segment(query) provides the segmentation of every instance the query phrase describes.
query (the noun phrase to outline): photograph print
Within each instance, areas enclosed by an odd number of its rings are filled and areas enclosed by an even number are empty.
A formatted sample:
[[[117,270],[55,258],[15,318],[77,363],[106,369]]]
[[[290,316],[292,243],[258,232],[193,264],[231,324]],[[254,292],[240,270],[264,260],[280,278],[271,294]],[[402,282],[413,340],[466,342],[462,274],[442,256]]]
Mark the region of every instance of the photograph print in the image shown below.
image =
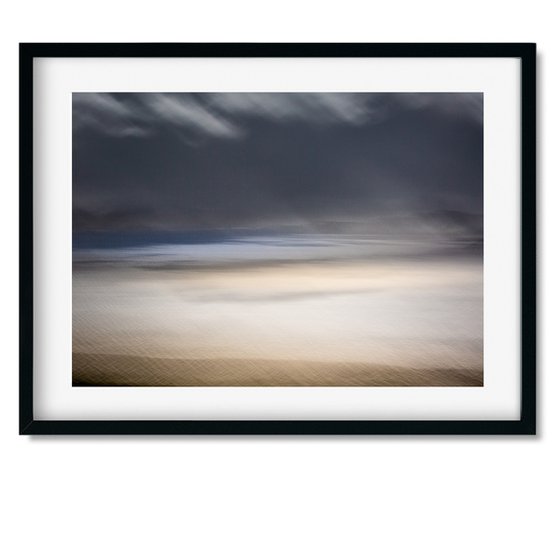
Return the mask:
[[[72,261],[72,386],[295,387],[356,387],[483,386],[483,94],[474,92],[418,93],[247,92],[231,93],[127,93],[95,92],[72,94]]]

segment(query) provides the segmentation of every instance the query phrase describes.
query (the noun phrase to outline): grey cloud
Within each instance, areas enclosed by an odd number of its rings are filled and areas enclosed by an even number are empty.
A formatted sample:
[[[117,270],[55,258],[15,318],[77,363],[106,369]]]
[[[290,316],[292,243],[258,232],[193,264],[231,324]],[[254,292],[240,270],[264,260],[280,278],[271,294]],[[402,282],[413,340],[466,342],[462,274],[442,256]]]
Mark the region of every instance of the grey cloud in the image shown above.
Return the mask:
[[[136,136],[149,135],[152,130],[164,123],[180,132],[189,132],[211,137],[232,138],[243,136],[243,129],[238,122],[238,117],[252,117],[280,121],[296,121],[329,124],[337,123],[362,124],[380,112],[379,107],[374,107],[369,96],[362,94],[302,93],[285,94],[269,93],[221,93],[199,94],[156,93],[134,94],[75,93],[73,101],[73,121],[75,130],[87,126],[109,136]]]
[[[277,229],[292,226],[311,233],[317,231],[358,232],[428,230],[445,231],[451,236],[481,232],[483,163],[482,94],[470,93],[141,93],[74,93],[73,178],[74,231],[174,231],[243,228]],[[458,211],[474,215],[473,224],[441,212]]]
[[[224,137],[235,137],[241,134],[237,127],[219,115],[215,114],[189,96],[166,94],[149,94],[144,98],[146,107],[152,112],[151,117],[156,123],[160,119],[178,127],[183,127],[213,136]]]
[[[120,101],[117,97],[107,93],[73,93],[73,100],[74,115],[78,117],[84,116],[84,111],[93,114],[104,115],[122,118],[131,118],[135,115],[122,97]]]
[[[468,120],[482,122],[482,108],[483,96],[479,93],[319,93],[215,93],[203,94],[206,101],[211,107],[229,115],[239,115],[257,117],[278,121],[297,121],[324,124],[344,123],[354,125],[361,125],[372,122],[380,122],[404,111],[429,109]]]
[[[107,230],[124,230],[136,228],[143,228],[150,227],[154,218],[154,211],[147,207],[137,207],[131,200],[129,205],[116,207],[102,208],[104,207],[90,208],[85,208],[74,205],[72,216],[73,228],[77,231],[85,231],[98,229]]]
[[[410,93],[408,94],[400,94],[399,99],[403,106],[413,110],[420,110],[429,108],[447,115],[461,119],[470,120],[477,123],[482,124],[483,120],[483,95],[479,93]]]
[[[367,95],[350,93],[342,95],[334,93],[294,93],[288,94],[266,93],[212,93],[207,96],[210,106],[215,107],[231,115],[237,115],[256,116],[277,121],[294,120],[327,124],[339,122],[351,124],[361,124],[368,120],[376,111],[371,102],[371,97]]]
[[[402,93],[398,94],[338,93],[320,93],[202,93],[198,94],[176,93],[113,94],[105,93],[75,93],[73,101],[73,121],[75,130],[87,126],[109,136],[147,136],[163,124],[180,132],[208,137],[235,138],[243,136],[247,129],[239,122],[244,118],[256,118],[279,122],[297,122],[327,125],[342,124],[357,126],[381,122],[404,111],[410,111],[430,109],[482,123],[482,95],[475,93]]]
[[[136,111],[123,97],[116,97],[107,93],[73,93],[73,128],[75,132],[83,128],[90,128],[111,136],[144,136],[149,134],[148,121],[142,111]]]

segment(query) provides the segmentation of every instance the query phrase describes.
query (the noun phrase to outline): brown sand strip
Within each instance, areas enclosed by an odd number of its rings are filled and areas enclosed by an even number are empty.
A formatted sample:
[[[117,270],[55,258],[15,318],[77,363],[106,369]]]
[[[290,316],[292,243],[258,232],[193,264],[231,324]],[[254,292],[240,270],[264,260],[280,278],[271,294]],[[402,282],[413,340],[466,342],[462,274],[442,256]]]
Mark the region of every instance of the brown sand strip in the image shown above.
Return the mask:
[[[249,387],[270,386],[321,386],[325,387],[362,386],[483,386],[483,374],[481,369],[419,369],[382,366],[366,363],[342,363],[287,360],[211,359],[172,359],[117,355],[73,353],[73,386],[244,386]]]

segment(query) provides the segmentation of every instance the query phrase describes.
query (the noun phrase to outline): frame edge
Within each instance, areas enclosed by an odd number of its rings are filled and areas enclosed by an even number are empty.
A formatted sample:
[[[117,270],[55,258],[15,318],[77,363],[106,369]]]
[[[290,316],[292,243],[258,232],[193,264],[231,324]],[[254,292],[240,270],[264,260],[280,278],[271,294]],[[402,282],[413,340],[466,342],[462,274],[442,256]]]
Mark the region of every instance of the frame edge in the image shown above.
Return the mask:
[[[520,241],[521,249],[521,338],[521,420],[533,434],[537,434],[537,355],[536,351],[537,321],[537,282],[536,253],[537,243],[536,216],[537,212],[536,203],[537,164],[536,159],[536,122],[537,118],[536,81],[536,42],[523,45],[521,56],[521,136],[520,140],[521,158],[521,237]]]
[[[33,350],[34,346],[33,325],[33,135],[33,55],[28,45],[20,43],[19,56],[19,186],[19,236],[19,338],[20,375],[19,384],[19,434],[29,433],[33,419]]]
[[[96,434],[147,435],[467,435],[535,435],[537,431],[536,280],[536,43],[322,43],[79,43],[19,43],[19,171],[20,175],[19,242],[20,371],[19,386],[19,435],[57,434],[62,435]],[[440,57],[442,48],[449,57],[517,57],[521,59],[521,291],[521,420],[507,421],[228,421],[39,421],[33,418],[33,117],[33,61],[35,57],[142,56],[160,57],[167,56],[261,56],[308,57],[335,56]]]

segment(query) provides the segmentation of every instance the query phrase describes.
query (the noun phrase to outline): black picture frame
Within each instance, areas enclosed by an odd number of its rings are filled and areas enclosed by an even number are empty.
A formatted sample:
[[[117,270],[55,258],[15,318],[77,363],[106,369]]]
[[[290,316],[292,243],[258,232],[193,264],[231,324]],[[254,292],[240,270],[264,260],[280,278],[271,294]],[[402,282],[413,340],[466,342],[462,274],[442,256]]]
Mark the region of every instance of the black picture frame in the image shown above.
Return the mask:
[[[20,43],[20,109],[20,420],[19,434],[208,434],[302,435],[433,434],[461,435],[492,434],[536,434],[536,45],[532,43],[421,43],[335,44],[246,44],[215,43],[211,44],[165,43],[119,44],[103,43]],[[321,57],[499,57],[518,58],[521,62],[521,162],[521,229],[520,233],[521,265],[520,271],[521,285],[521,407],[519,420],[471,420],[311,421],[292,420],[284,421],[176,421],[162,420],[56,421],[36,420],[33,413],[34,329],[33,285],[41,280],[34,277],[33,216],[33,62],[36,57]]]

